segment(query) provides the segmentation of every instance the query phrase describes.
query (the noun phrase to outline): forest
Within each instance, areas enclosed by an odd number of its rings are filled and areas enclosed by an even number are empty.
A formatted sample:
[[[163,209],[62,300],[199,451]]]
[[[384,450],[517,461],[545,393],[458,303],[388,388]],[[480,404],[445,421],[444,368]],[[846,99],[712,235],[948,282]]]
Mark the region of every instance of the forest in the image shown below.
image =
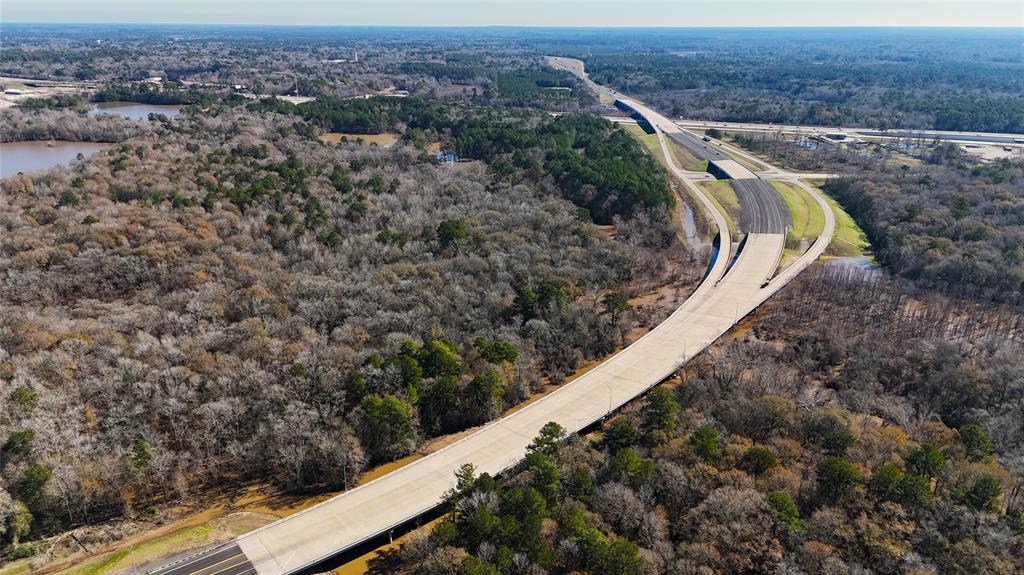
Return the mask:
[[[875,248],[876,258],[896,275],[910,279],[920,286],[964,297],[986,299],[1024,306],[1024,163],[1005,158],[985,165],[971,165],[955,158],[950,163],[933,163],[921,167],[886,171],[867,171],[828,182],[823,189],[838,199],[862,226]]]
[[[156,86],[146,83],[135,83],[133,84],[115,84],[106,86],[93,95],[92,100],[96,102],[135,102],[160,105],[205,103],[207,105],[211,103],[214,95],[193,89],[187,89],[180,85],[175,85],[166,83],[160,86]]]
[[[808,138],[728,133],[727,139],[795,169],[828,171],[842,175],[823,184],[823,189],[839,201],[867,234],[878,262],[889,272],[925,290],[935,290],[961,298],[1024,305],[1024,163],[1013,157],[982,163],[968,158],[956,144],[901,140],[887,146],[874,144],[862,149],[820,144]],[[902,150],[910,149],[915,157],[910,159]]]
[[[616,216],[627,215],[638,209],[663,209],[674,205],[674,198],[664,171],[654,159],[644,153],[640,144],[606,120],[580,114],[553,117],[530,110],[492,111],[488,108],[443,105],[415,98],[375,98],[360,100],[322,98],[296,106],[273,98],[247,105],[249,111],[294,112],[326,131],[378,133],[403,127],[411,130],[410,137],[421,138],[423,132],[446,137],[445,147],[460,157],[487,161],[498,176],[509,179],[519,173],[549,173],[567,198],[583,209],[596,223],[610,224]]]
[[[41,141],[51,140],[117,143],[128,139],[152,134],[152,126],[149,122],[132,120],[118,116],[109,115],[103,118],[91,116],[82,110],[31,109],[27,111],[19,108],[0,109],[0,142]]]
[[[42,566],[68,530],[97,548],[217,497],[254,486],[301,499],[350,488],[375,467],[433,448],[560,384],[579,368],[627,344],[670,312],[660,290],[688,293],[707,262],[677,240],[675,198],[665,172],[635,139],[592,112],[606,112],[571,76],[543,68],[542,55],[581,57],[595,80],[629,92],[674,115],[722,120],[1008,131],[1024,128],[1020,37],[1003,31],[861,30],[842,35],[833,30],[627,30],[497,29],[449,30],[15,25],[4,29],[0,74],[98,86],[95,94],[35,100],[0,112],[0,141],[63,140],[113,143],[90,159],[0,182],[0,562],[32,557],[29,570]],[[580,436],[547,425],[520,466],[499,478],[461,469],[438,522],[371,562],[371,572],[432,574],[1013,574],[1024,572],[1024,165],[1017,161],[977,163],[953,146],[909,141],[853,148],[770,135],[717,134],[786,168],[841,174],[823,185],[867,232],[878,267],[862,271],[834,262],[816,264],[665,383]],[[86,99],[184,104],[180,117],[138,121],[84,113]],[[395,145],[320,141],[327,134],[398,134]],[[275,96],[315,96],[297,105]],[[163,90],[139,81],[163,76]]]
[[[720,340],[665,384],[585,436],[567,436],[555,423],[543,428],[523,464],[500,480],[463,468],[447,502],[447,513],[434,529],[415,531],[398,552],[371,561],[371,573],[389,573],[409,566],[421,574],[590,573],[605,575],[671,573],[912,573],[1013,574],[1024,568],[1024,485],[1022,481],[1024,382],[1021,316],[989,308],[964,320],[953,311],[958,307],[941,296],[912,297],[890,278],[832,265],[800,277],[760,310],[752,332]]]
[[[622,344],[624,333],[648,324],[652,310],[629,310],[628,293],[680,280],[679,270],[699,269],[668,224],[666,195],[650,202],[597,201],[616,230],[613,240],[571,201],[575,184],[584,185],[595,165],[566,166],[557,147],[514,148],[539,155],[528,163],[509,150],[489,150],[486,160],[441,164],[409,138],[393,147],[322,143],[305,118],[226,104],[148,125],[147,133],[66,168],[3,179],[0,253],[2,316],[0,323],[0,536],[8,559],[39,550],[27,541],[83,524],[140,515],[163,502],[180,501],[227,486],[269,481],[295,493],[339,490],[354,484],[363,470],[415,451],[426,439],[484,423],[549,384],[557,384],[583,361],[603,356]],[[626,165],[649,165],[640,145],[616,135],[606,121],[568,117],[546,121],[548,138],[590,160],[612,152]],[[643,180],[668,194],[663,173],[654,169]],[[618,194],[629,198],[630,178]]]
[[[581,56],[593,81],[633,94],[677,117],[723,121],[887,128],[924,128],[961,131],[1024,132],[1024,62],[1019,42],[1007,33],[963,30],[939,36],[920,31],[862,31],[863,37],[814,29],[795,37],[782,31],[761,31],[754,37],[743,37],[741,30],[696,33],[675,39],[665,38],[633,48],[626,46],[621,52],[580,54],[578,47],[562,47],[559,54]]]

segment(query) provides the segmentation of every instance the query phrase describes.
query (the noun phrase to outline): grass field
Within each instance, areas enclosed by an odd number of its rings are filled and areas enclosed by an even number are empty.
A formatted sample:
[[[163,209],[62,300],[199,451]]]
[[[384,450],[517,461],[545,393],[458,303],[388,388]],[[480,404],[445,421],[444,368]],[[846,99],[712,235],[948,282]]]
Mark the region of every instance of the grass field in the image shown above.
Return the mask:
[[[737,195],[727,180],[702,181],[699,184],[708,195],[717,208],[727,216],[727,223],[729,227],[729,231],[735,236],[737,233],[738,225],[740,220],[741,208]]]
[[[726,147],[718,147],[718,149],[748,169],[755,172],[766,170],[768,165],[760,161],[754,161],[735,152],[735,150],[742,150],[753,156],[760,158],[760,157],[741,147],[729,140],[721,140],[735,149],[731,150]]]
[[[869,255],[870,251],[870,245],[863,231],[837,201],[821,191],[813,180],[802,180],[807,184],[815,188],[831,206],[836,220],[836,229],[831,243],[826,253],[830,255],[845,257],[859,257]]]
[[[84,564],[66,572],[67,575],[100,575],[108,572],[113,569],[115,565],[125,559],[129,554],[129,550],[121,550],[106,555],[95,561]]]
[[[0,567],[0,575],[22,575],[28,573],[31,569],[29,559],[22,559]]]
[[[762,164],[753,162],[742,156],[738,154],[729,153],[728,150],[723,150],[733,159],[751,171],[756,172],[764,170],[765,166]]]
[[[793,222],[793,225],[788,235],[791,240],[812,239],[820,235],[824,228],[824,214],[820,206],[815,199],[798,186],[778,181],[770,181],[772,185],[784,198],[789,208]]]
[[[690,171],[703,172],[707,172],[708,160],[700,160],[694,156],[687,150],[675,143],[668,144],[675,155],[677,161],[682,169]]]

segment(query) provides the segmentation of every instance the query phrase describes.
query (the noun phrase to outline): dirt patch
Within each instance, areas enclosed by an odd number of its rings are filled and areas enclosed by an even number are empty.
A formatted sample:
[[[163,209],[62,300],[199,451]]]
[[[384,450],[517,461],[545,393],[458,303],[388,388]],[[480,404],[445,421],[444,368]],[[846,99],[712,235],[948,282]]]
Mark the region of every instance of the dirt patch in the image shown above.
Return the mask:
[[[361,143],[368,145],[375,144],[382,147],[387,147],[393,145],[401,137],[397,134],[388,133],[380,134],[359,134],[349,133],[331,132],[322,134],[318,138],[323,142],[336,144],[343,142]]]

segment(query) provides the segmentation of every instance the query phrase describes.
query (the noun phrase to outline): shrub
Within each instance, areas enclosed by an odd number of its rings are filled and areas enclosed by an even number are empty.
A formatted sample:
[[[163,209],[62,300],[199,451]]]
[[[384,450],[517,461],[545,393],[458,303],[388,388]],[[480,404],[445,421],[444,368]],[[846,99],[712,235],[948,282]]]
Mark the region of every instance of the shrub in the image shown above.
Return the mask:
[[[849,493],[860,481],[860,476],[853,464],[844,458],[836,457],[828,457],[819,462],[816,469],[816,478],[819,495],[828,502],[835,502]]]
[[[777,465],[777,460],[774,454],[770,451],[762,447],[755,446],[746,450],[739,462],[738,467],[751,474],[757,476],[761,475],[773,467]]]

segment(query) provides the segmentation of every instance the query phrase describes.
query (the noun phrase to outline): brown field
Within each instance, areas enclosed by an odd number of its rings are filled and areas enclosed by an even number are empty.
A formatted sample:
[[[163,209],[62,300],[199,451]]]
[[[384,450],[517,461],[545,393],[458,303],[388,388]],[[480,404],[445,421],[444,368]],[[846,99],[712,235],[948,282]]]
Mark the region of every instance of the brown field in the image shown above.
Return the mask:
[[[322,142],[338,143],[345,139],[350,142],[356,142],[361,141],[367,145],[374,144],[384,147],[391,146],[399,139],[400,135],[391,133],[377,134],[359,134],[347,133],[332,132],[322,134],[318,137]]]

